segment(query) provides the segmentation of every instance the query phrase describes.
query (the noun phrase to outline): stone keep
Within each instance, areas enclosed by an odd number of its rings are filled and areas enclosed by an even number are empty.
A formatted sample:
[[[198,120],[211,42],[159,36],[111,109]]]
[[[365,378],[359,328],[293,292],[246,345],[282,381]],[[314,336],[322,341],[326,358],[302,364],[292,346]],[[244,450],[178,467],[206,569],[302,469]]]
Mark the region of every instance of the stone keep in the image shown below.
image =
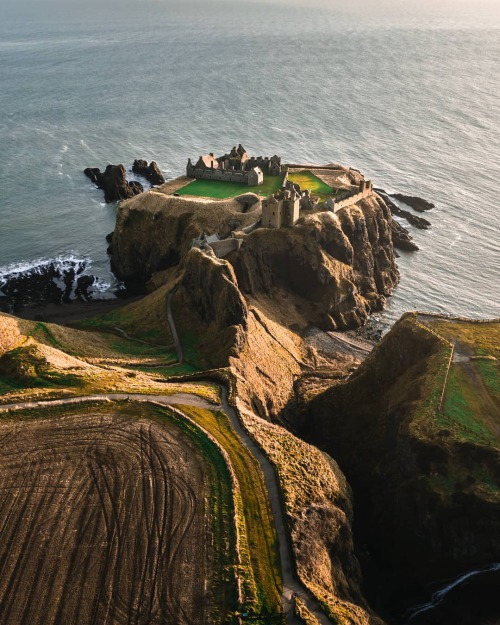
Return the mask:
[[[262,201],[262,214],[261,221],[262,227],[269,228],[280,228],[282,223],[282,204],[273,194]]]

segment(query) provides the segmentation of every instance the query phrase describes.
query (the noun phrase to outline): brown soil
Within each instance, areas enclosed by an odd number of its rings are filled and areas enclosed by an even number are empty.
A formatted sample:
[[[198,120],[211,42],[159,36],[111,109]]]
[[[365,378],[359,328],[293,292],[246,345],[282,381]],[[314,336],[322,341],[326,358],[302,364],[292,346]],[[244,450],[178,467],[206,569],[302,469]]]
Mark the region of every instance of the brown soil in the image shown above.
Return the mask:
[[[0,428],[2,451],[0,459],[0,531],[3,537],[0,548],[0,621],[3,625],[72,623],[87,624],[175,623],[192,625],[205,623],[207,557],[207,521],[203,503],[209,487],[202,459],[193,444],[173,426],[163,427],[147,419],[137,419],[136,408],[120,414],[98,412],[46,419],[3,424]]]

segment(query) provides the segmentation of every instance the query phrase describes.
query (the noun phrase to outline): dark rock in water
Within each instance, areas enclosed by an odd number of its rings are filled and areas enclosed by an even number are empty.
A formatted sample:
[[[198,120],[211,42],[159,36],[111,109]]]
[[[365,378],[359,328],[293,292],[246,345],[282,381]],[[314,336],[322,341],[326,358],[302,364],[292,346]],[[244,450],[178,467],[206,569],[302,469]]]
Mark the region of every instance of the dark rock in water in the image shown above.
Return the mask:
[[[392,239],[394,247],[404,251],[418,251],[419,249],[417,245],[413,241],[411,236],[407,230],[396,221],[392,219],[391,223],[391,227]]]
[[[92,180],[99,188],[103,189],[105,196],[105,201],[108,203],[114,202],[130,198],[138,194],[143,192],[143,187],[137,182],[128,182],[126,179],[126,173],[124,165],[112,165],[108,165],[103,173],[97,168],[86,168],[83,173]]]
[[[128,184],[129,188],[133,191],[133,195],[137,195],[143,192],[144,190],[143,186],[138,182],[136,181],[132,181],[128,182]]]
[[[83,171],[85,175],[90,178],[93,183],[100,188],[102,183],[102,174],[98,168],[87,168]]]
[[[148,165],[147,161],[140,159],[136,159],[133,164],[132,171],[138,175],[140,175],[147,179],[152,185],[159,185],[165,183],[165,179],[162,174],[158,166],[154,160]]]
[[[75,291],[75,296],[81,301],[88,301],[92,299],[92,292],[88,289],[93,285],[95,280],[94,276],[88,275],[78,277],[77,284]]]
[[[106,236],[106,240],[109,244],[106,251],[108,255],[111,255],[113,251],[113,236],[114,232],[112,232],[107,235]]]
[[[396,194],[391,194],[392,197],[406,204],[415,210],[419,212],[423,212],[431,209],[435,207],[434,204],[426,200],[416,196],[411,196],[398,193]]]
[[[400,208],[392,201],[387,193],[382,189],[375,189],[377,193],[381,196],[389,207],[393,215],[396,215],[405,219],[412,225],[420,229],[427,229],[432,225],[427,219],[415,215],[410,212]]]
[[[68,304],[74,301],[75,297],[81,300],[87,301],[93,298],[93,288],[97,283],[97,279],[93,276],[84,273],[88,266],[88,262],[84,260],[72,259],[65,259],[45,262],[22,271],[13,271],[0,277],[0,308],[1,312],[17,313],[26,308],[48,304]]]

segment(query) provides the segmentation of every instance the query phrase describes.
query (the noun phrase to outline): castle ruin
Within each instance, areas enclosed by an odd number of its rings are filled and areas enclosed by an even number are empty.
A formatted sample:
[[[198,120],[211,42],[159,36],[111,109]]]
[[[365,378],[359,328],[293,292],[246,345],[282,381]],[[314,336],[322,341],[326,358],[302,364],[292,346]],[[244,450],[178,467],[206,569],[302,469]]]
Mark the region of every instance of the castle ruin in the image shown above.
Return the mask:
[[[363,180],[358,188],[348,191],[334,198],[330,196],[320,205],[311,195],[308,189],[302,192],[299,185],[288,180],[286,173],[282,189],[276,193],[262,200],[262,209],[261,226],[267,228],[280,228],[294,225],[299,218],[301,210],[327,210],[335,213],[342,208],[350,206],[360,200],[373,194],[373,182]]]
[[[261,223],[262,227],[271,228],[280,228],[283,226],[293,226],[297,221],[299,217],[300,209],[301,194],[299,185],[285,180],[283,188],[276,193],[266,198],[262,202],[262,212]]]
[[[200,157],[194,166],[189,158],[186,170],[186,175],[196,179],[213,180],[242,183],[251,186],[257,186],[263,184],[264,174],[275,176],[280,175],[282,171],[281,158],[275,155],[271,157],[250,157],[240,143],[238,147],[234,146],[230,153],[217,158],[213,153]]]

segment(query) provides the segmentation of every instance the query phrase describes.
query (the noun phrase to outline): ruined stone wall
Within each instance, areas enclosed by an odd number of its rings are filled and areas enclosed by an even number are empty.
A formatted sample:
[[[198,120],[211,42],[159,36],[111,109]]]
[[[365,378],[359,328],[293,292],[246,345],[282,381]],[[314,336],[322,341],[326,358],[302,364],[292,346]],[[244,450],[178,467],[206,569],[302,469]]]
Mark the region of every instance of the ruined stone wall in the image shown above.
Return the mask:
[[[342,208],[353,205],[360,200],[373,195],[373,189],[370,183],[366,185],[361,191],[355,192],[344,198],[335,202],[334,207],[334,212],[336,212]]]
[[[191,176],[197,179],[212,180],[243,183],[248,184],[248,172],[216,170],[211,170],[193,169],[191,172]]]
[[[233,251],[238,250],[242,243],[242,239],[233,238],[229,238],[223,240],[214,242],[209,244],[215,254],[219,258],[223,258]]]

